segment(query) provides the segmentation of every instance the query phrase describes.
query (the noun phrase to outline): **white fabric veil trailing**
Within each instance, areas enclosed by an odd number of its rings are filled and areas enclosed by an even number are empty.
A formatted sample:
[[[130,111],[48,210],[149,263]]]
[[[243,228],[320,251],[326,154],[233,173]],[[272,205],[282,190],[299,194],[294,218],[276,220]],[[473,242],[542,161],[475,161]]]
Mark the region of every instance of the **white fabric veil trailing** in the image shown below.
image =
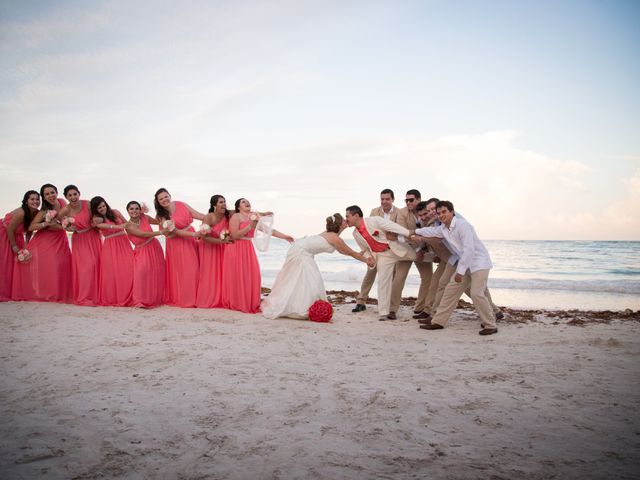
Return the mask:
[[[274,219],[273,215],[268,216],[264,216],[260,217],[255,230],[253,241],[255,246],[258,251],[264,252],[268,250],[271,236],[272,235]]]

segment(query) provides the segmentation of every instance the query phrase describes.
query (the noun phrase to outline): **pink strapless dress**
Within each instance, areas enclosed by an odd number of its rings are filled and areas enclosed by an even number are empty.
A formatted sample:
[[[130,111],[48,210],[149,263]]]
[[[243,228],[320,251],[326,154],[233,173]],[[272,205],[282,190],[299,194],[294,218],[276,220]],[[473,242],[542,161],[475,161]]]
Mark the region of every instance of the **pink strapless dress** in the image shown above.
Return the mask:
[[[11,295],[12,300],[17,301],[34,301],[36,298],[36,294],[33,283],[32,272],[32,266],[33,256],[28,262],[20,262],[16,260],[13,271]],[[24,248],[33,254],[31,250],[31,241],[24,244]],[[15,234],[19,231],[22,238],[24,231],[24,226],[20,225]]]
[[[30,242],[28,249],[33,255],[31,262],[31,275],[35,292],[36,300],[40,301],[70,303],[72,298],[72,267],[71,252],[67,235],[64,230],[47,228],[38,231]],[[64,207],[66,203],[63,199],[58,199],[60,207]]]
[[[134,253],[132,307],[152,308],[160,305],[164,302],[165,280],[165,261],[161,245],[157,238],[152,237],[148,238],[129,235],[129,239],[135,246]],[[142,215],[139,227],[142,231],[151,232],[152,227],[145,215]]]
[[[100,261],[102,242],[100,234],[92,227],[88,201],[81,200],[82,209],[74,218],[77,231],[72,234],[72,283],[73,303],[84,306],[96,306],[100,304],[99,280],[100,276]]]
[[[0,301],[12,301],[12,288],[15,270],[18,265],[17,257],[12,250],[8,235],[7,229],[12,217],[12,212],[6,214],[0,223]],[[14,235],[16,244],[19,249],[23,249],[25,244],[24,235],[24,227],[21,223],[15,230]]]
[[[165,303],[172,306],[185,307],[195,307],[196,301],[199,263],[197,241],[193,238],[175,236],[166,239],[166,270]],[[177,229],[193,232],[195,231],[191,225],[193,218],[183,202],[175,201],[175,210],[172,219]]]
[[[132,301],[134,259],[132,247],[125,230],[109,230],[99,229],[104,238],[101,252],[100,265],[100,303],[104,306],[130,306]],[[104,223],[115,225],[109,219]]]
[[[200,264],[196,306],[199,308],[218,308],[223,307],[222,298],[223,261],[226,244],[218,244],[199,241],[199,250]],[[219,238],[222,231],[229,229],[228,219],[224,216],[221,221],[212,227],[209,235],[215,238]]]
[[[222,301],[225,308],[248,313],[256,313],[260,311],[261,293],[261,275],[258,261],[252,240],[255,230],[251,230],[246,236],[227,246],[224,253],[223,268],[224,275],[222,283]],[[240,229],[245,228],[250,222],[246,221],[239,224]]]

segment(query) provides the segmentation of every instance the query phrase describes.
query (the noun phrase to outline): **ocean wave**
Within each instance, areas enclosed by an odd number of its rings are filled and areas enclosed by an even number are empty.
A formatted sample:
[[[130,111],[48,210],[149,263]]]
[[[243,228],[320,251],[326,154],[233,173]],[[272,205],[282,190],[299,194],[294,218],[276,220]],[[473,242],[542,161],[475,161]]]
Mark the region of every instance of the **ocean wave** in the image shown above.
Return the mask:
[[[490,288],[521,290],[538,290],[584,292],[594,292],[633,295],[640,295],[640,281],[634,280],[612,280],[590,279],[581,280],[561,279],[521,278],[497,278],[490,275],[488,284]],[[329,289],[332,284],[350,285],[355,290],[359,289],[364,274],[364,270],[353,268],[339,271],[322,272],[322,276]],[[406,286],[419,286],[419,276],[412,271],[406,282]],[[274,279],[279,270],[271,269],[264,269],[261,274],[268,279]]]

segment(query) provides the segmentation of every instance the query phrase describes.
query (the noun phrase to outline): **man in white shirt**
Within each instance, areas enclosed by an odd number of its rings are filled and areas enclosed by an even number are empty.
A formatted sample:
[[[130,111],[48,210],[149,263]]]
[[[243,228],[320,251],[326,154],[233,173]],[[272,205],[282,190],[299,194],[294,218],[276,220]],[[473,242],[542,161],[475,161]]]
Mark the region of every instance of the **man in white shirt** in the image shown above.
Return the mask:
[[[463,218],[455,216],[455,211],[452,203],[448,201],[439,201],[436,206],[439,219],[443,222],[441,226],[416,229],[416,236],[443,238],[451,252],[458,257],[456,272],[452,280],[446,287],[436,313],[429,324],[423,326],[428,330],[435,330],[444,328],[448,322],[451,314],[455,309],[462,294],[468,288],[475,309],[481,320],[482,329],[478,334],[483,335],[495,334],[498,330],[495,321],[495,317],[490,303],[486,296],[487,282],[492,263],[487,249],[478,237],[472,225]]]
[[[380,195],[380,206],[371,210],[370,217],[378,216],[394,222],[396,221],[398,210],[393,204],[394,200],[394,192],[389,188],[381,190]],[[366,310],[366,303],[368,296],[376,277],[377,271],[377,267],[372,268],[368,268],[362,282],[356,305],[351,311],[355,313]]]

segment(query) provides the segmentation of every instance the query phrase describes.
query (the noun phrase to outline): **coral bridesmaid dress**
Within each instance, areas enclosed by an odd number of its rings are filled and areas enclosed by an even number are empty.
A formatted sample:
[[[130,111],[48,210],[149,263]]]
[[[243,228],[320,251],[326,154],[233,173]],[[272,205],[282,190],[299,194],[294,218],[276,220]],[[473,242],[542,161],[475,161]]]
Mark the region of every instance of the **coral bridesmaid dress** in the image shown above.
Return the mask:
[[[169,305],[183,307],[195,307],[197,290],[199,264],[197,243],[195,238],[174,236],[166,238],[166,275],[165,302]],[[176,229],[195,232],[191,225],[193,218],[185,205],[181,202],[175,200],[175,211],[172,217]]]
[[[37,231],[34,237],[29,243],[28,249],[33,255],[31,262],[31,275],[35,292],[35,299],[39,301],[70,303],[72,298],[72,261],[67,232],[63,230],[46,228]],[[58,198],[59,205],[62,209],[67,203],[63,200]]]
[[[23,247],[19,248],[25,248],[32,254],[32,258],[26,262],[19,262],[16,255],[13,270],[13,274],[11,290],[11,299],[15,301],[32,301],[36,300],[36,294],[33,283],[32,272],[33,253],[31,247],[31,240],[27,243],[23,242]],[[20,232],[21,241],[24,237],[24,226],[21,224],[16,230],[16,236]],[[18,246],[20,245],[17,241]]]
[[[131,306],[132,296],[134,272],[134,259],[133,250],[125,230],[111,230],[99,229],[104,238],[101,252],[100,263],[100,303],[104,306]],[[104,223],[111,225],[116,224],[108,219]]]
[[[12,250],[8,235],[7,229],[12,217],[12,213],[7,213],[0,223],[0,301],[8,301],[12,300],[12,288],[14,272],[18,264],[17,257]],[[25,244],[24,235],[24,227],[21,223],[16,229],[14,233],[16,245],[19,249],[23,249]]]
[[[223,262],[224,254],[227,244],[219,244],[200,241],[199,250],[200,262],[199,277],[196,304],[197,308],[213,308],[222,307],[222,294]],[[213,226],[208,235],[218,239],[223,230],[228,230],[229,226],[228,219],[224,216],[220,222]]]
[[[92,227],[88,201],[82,199],[81,203],[82,207],[80,212],[74,217],[76,229],[72,237],[72,283],[73,303],[84,306],[96,306],[100,304],[99,280],[100,274],[100,259],[102,244],[100,234]]]
[[[224,255],[223,268],[224,276],[222,284],[222,301],[225,308],[248,313],[256,313],[260,311],[261,291],[261,275],[258,261],[252,240],[255,230],[254,228],[244,237],[227,246]],[[240,222],[239,229],[245,228],[250,222]]]
[[[146,238],[133,235],[129,235],[129,239],[135,246],[134,253],[132,307],[152,308],[160,305],[164,302],[165,280],[165,261],[161,245],[157,238],[152,237]],[[146,232],[151,232],[152,228],[149,221],[145,215],[141,215],[139,229]]]

